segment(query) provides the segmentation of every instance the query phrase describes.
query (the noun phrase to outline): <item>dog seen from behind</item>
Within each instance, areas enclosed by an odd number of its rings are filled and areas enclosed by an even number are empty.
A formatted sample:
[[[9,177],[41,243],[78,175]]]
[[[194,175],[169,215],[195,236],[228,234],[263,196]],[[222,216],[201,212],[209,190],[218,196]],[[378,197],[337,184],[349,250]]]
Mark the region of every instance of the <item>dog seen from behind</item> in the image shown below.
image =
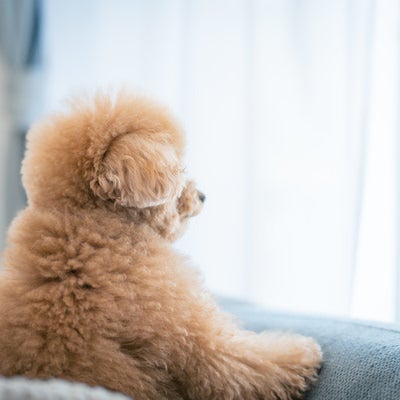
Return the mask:
[[[321,360],[321,348],[310,338],[292,334],[264,333],[259,334],[239,329],[230,317],[220,311],[187,259],[174,250],[172,242],[181,235],[189,218],[200,212],[205,197],[185,175],[183,163],[184,135],[179,125],[164,108],[147,99],[122,93],[114,96],[98,95],[88,100],[74,101],[66,111],[54,115],[33,126],[28,135],[27,149],[22,169],[23,182],[28,198],[28,206],[15,219],[10,228],[0,276],[0,375],[44,379],[55,377],[102,386],[140,400],[216,399],[221,400],[286,400],[300,398],[315,379]]]

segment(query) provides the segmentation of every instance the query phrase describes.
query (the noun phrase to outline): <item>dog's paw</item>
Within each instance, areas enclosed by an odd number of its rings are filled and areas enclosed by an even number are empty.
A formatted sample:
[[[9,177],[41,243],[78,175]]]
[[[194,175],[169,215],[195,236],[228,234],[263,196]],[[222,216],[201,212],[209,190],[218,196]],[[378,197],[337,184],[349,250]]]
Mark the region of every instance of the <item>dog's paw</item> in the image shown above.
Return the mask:
[[[316,341],[311,338],[295,334],[269,333],[264,333],[259,336],[258,349],[256,353],[263,361],[259,368],[263,370],[265,378],[264,385],[265,390],[262,391],[261,398],[277,400],[285,400],[302,398],[304,394],[317,379],[318,372],[322,364],[322,352],[320,347]],[[271,397],[271,388],[273,394]]]
[[[313,339],[308,337],[303,337],[304,347],[303,360],[302,358],[301,364],[308,368],[317,370],[321,367],[322,363],[323,355],[320,345]]]
[[[316,380],[318,376],[318,372],[321,367],[322,363],[323,356],[322,351],[320,346],[314,339],[307,337],[300,337],[296,339],[296,340],[303,350],[300,353],[300,357],[298,365],[294,364],[294,373],[300,375],[304,380],[305,388],[302,390],[307,390]]]
[[[321,348],[317,342],[311,338],[298,335],[291,335],[287,337],[288,354],[279,359],[279,356],[276,363],[281,367],[284,384],[288,389],[291,398],[302,398],[304,394],[312,385],[317,380],[319,368],[321,368],[323,356]]]

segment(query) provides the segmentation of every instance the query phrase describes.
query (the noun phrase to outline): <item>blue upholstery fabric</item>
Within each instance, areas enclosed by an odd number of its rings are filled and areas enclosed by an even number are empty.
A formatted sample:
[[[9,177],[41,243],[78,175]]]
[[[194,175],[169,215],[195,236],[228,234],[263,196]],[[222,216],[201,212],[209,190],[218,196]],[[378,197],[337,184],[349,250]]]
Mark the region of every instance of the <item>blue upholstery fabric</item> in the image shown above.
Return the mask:
[[[297,332],[314,338],[321,344],[324,354],[324,361],[319,380],[315,386],[307,395],[306,400],[400,400],[400,325],[393,325],[377,324],[347,320],[338,320],[316,317],[293,315],[285,315],[266,311],[259,307],[242,302],[223,299],[219,302],[225,310],[237,316],[246,328],[258,332],[268,329]]]

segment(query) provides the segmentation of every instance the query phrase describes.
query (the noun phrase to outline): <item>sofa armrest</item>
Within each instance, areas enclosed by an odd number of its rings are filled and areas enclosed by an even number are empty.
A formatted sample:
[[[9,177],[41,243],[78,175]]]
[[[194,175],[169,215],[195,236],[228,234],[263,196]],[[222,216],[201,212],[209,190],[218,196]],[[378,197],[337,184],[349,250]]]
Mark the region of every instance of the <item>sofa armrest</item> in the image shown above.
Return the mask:
[[[75,382],[70,382],[59,379],[39,380],[32,380],[22,377],[16,377],[8,378],[0,377],[0,399],[3,400],[129,400],[129,398],[119,393],[109,391],[100,387],[90,387],[81,383]]]
[[[315,338],[320,344],[324,353],[324,361],[318,382],[307,395],[306,400],[400,400],[400,325],[378,324],[366,322],[276,313],[267,311],[261,308],[245,302],[221,298],[219,302],[224,310],[237,316],[245,328],[258,332],[269,329],[296,332]]]

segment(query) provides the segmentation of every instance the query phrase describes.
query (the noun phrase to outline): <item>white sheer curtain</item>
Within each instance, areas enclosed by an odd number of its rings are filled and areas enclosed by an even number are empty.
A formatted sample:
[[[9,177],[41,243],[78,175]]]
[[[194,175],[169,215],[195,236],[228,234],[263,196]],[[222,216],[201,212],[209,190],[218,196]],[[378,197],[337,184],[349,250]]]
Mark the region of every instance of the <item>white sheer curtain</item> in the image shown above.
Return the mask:
[[[399,6],[396,0],[279,0],[162,0],[140,1],[73,0],[66,2],[46,1],[46,95],[48,108],[57,108],[58,100],[80,88],[130,86],[152,95],[169,104],[182,121],[188,132],[187,166],[208,197],[203,214],[193,221],[188,232],[177,247],[189,254],[202,271],[207,285],[217,293],[245,297],[276,309],[391,320],[395,313],[398,207],[396,203],[397,156],[399,71]]]
[[[368,63],[368,71],[365,82],[364,115],[364,127],[366,134],[363,182],[362,203],[360,215],[356,264],[353,289],[352,314],[364,318],[391,320],[396,317],[400,321],[400,306],[399,221],[399,192],[399,148],[400,74],[400,3],[396,1],[373,1],[373,18],[370,17]]]

